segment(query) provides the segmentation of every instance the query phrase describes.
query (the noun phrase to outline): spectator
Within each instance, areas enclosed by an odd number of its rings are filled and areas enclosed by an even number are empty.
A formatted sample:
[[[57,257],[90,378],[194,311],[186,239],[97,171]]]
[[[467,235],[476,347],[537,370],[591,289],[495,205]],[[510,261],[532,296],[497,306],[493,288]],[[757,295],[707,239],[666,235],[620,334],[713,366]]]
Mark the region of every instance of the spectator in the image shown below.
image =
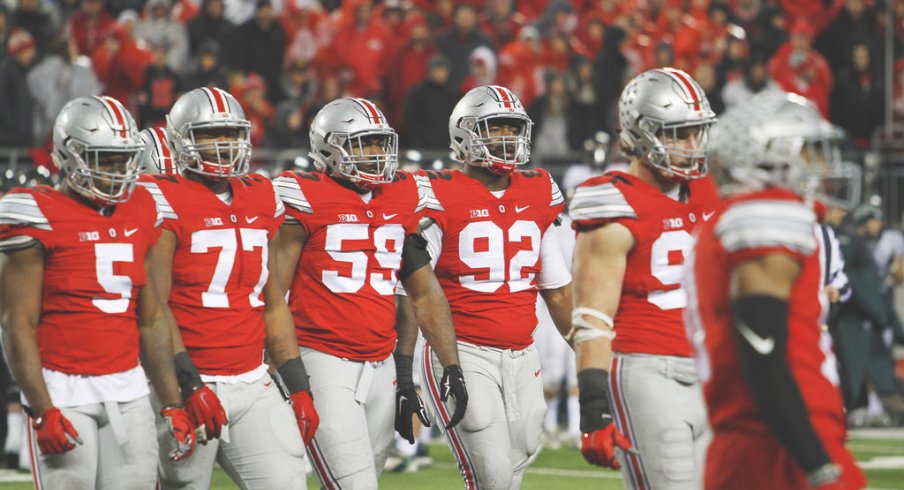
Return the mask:
[[[393,68],[387,72],[387,88],[386,92],[391,121],[398,121],[401,117],[402,107],[407,94],[413,86],[425,79],[427,64],[436,51],[430,38],[427,24],[425,20],[419,20],[412,23],[409,33],[409,38],[396,55],[395,59],[390,64]]]
[[[834,93],[832,114],[834,122],[843,128],[854,141],[855,145],[864,149],[869,147],[873,131],[883,123],[885,90],[881,75],[872,67],[870,50],[868,44],[855,44],[851,56],[851,65],[840,74]]]
[[[436,54],[430,61],[427,71],[427,76],[422,82],[411,89],[405,101],[403,122],[405,120],[404,142],[405,146],[410,147],[429,149],[443,149],[448,147],[448,121],[453,109],[458,101],[460,95],[449,88],[450,69],[450,62],[443,54]]]
[[[450,82],[452,86],[460,86],[469,73],[469,56],[477,47],[482,46],[492,48],[492,42],[477,26],[477,21],[475,9],[473,5],[461,3],[455,6],[454,24],[448,31],[436,39],[436,46],[449,60],[451,65]]]
[[[259,75],[252,73],[241,83],[233,87],[232,92],[244,110],[246,117],[251,122],[251,141],[254,146],[261,147],[265,146],[270,121],[275,110],[268,101],[266,94],[267,87],[265,82]]]
[[[743,69],[743,77],[726,84],[722,91],[721,97],[725,106],[730,107],[746,100],[756,94],[762,91],[783,91],[769,76],[766,60],[757,55],[755,55],[745,62]]]
[[[616,117],[615,104],[628,77],[628,61],[622,50],[627,37],[625,30],[617,26],[612,26],[607,29],[604,37],[603,48],[594,62],[594,74],[597,85],[596,90],[599,102],[599,110],[604,122],[603,129],[610,134],[616,134]]]
[[[131,111],[137,111],[137,104],[134,98],[143,86],[144,70],[151,61],[151,54],[145,47],[139,46],[124,28],[116,26],[106,35],[102,43],[95,51],[92,57],[92,61],[96,74],[104,86],[104,94],[115,98],[121,102]]]
[[[769,62],[769,72],[771,77],[786,91],[799,94],[811,100],[818,108],[824,117],[828,118],[829,98],[833,83],[833,77],[825,58],[811,47],[815,30],[806,19],[798,19],[792,27],[790,40],[780,47],[778,51]]]
[[[220,48],[216,41],[208,40],[199,47],[194,70],[189,73],[185,79],[183,85],[183,92],[187,92],[196,88],[205,87],[217,87],[225,89],[228,85],[227,73],[220,63]]]
[[[200,13],[187,22],[187,31],[190,53],[194,57],[198,57],[198,51],[205,42],[214,41],[221,47],[227,46],[234,28],[224,16],[224,0],[203,0]]]
[[[298,0],[287,4],[287,10],[279,17],[287,37],[287,59],[292,60],[302,60],[312,63],[322,53],[324,47],[329,45],[332,35],[332,24],[321,8],[317,0]]]
[[[103,40],[115,26],[116,22],[114,18],[104,11],[104,0],[82,0],[79,11],[70,18],[68,30],[74,38],[80,55],[92,56]]]
[[[725,106],[721,98],[721,88],[717,84],[716,72],[712,65],[704,63],[697,65],[693,77],[699,84],[704,91],[712,109],[716,114],[720,114],[724,111]]]
[[[464,80],[459,88],[459,93],[466,93],[477,86],[494,84],[496,82],[497,66],[496,57],[490,49],[484,46],[480,46],[473,51],[469,57],[469,76]]]
[[[25,30],[31,34],[34,40],[37,53],[36,57],[39,59],[45,54],[49,43],[55,38],[54,28],[52,20],[48,14],[41,10],[41,5],[40,0],[19,0],[17,9],[12,13],[12,25]]]
[[[33,142],[33,126],[34,102],[27,83],[27,74],[36,56],[36,50],[33,38],[26,30],[13,29],[7,42],[6,50],[7,56],[0,60],[0,115],[0,147],[30,147]]]
[[[539,93],[541,89],[539,80],[542,69],[541,63],[542,47],[538,30],[532,26],[526,26],[519,32],[518,39],[501,49],[499,59],[499,70],[497,76],[498,84],[502,85],[514,92],[524,104],[529,104]]]
[[[262,77],[266,85],[266,93],[270,101],[277,101],[282,98],[281,83],[281,76],[285,50],[285,34],[283,28],[276,20],[273,7],[270,0],[257,0],[255,16],[237,28],[234,36],[232,50],[233,60],[229,65],[246,73],[257,73]]]
[[[887,413],[894,418],[904,417],[904,397],[897,393],[894,378],[894,367],[890,352],[892,339],[904,340],[900,323],[889,295],[884,293],[870,243],[877,239],[882,228],[882,217],[878,209],[865,203],[853,212],[846,227],[842,230],[839,239],[845,262],[845,271],[850,281],[853,293],[850,301],[841,307],[837,316],[835,330],[839,337],[835,343],[842,365],[846,406],[850,410],[860,405],[868,384],[875,389]]]
[[[258,0],[224,0],[224,16],[233,26],[240,26],[253,19],[256,15],[258,8]],[[275,12],[281,12],[284,0],[273,0],[272,6]]]
[[[5,57],[7,43],[12,27],[10,16],[11,15],[5,4],[0,3],[0,58]]]
[[[283,90],[287,97],[294,99],[301,104],[305,106],[310,105],[313,101],[315,97],[317,89],[317,82],[316,75],[307,62],[303,60],[295,60],[285,71],[283,78]]]
[[[169,65],[169,46],[164,42],[160,42],[151,46],[152,61],[144,71],[144,85],[139,98],[139,123],[142,128],[162,126],[166,125],[165,117],[172,105],[180,94],[180,82],[178,76]]]
[[[569,152],[569,121],[570,99],[567,92],[563,75],[550,70],[544,77],[547,90],[545,94],[535,99],[528,108],[528,114],[534,123],[532,131],[532,156],[534,161],[541,161],[545,158],[565,157]]]
[[[588,59],[592,59],[597,56],[602,46],[605,29],[604,21],[597,17],[588,17],[582,23],[577,34],[572,40],[573,48],[576,53]]]
[[[166,45],[168,53],[167,64],[172,71],[180,74],[185,72],[188,66],[189,56],[188,36],[185,25],[181,24],[170,18],[171,0],[148,0],[145,9],[145,18],[136,26],[134,35],[137,40],[145,41],[148,45],[159,46]]]
[[[587,141],[592,139],[597,131],[603,126],[602,119],[598,110],[598,99],[593,78],[593,67],[588,59],[580,56],[574,58],[571,69],[566,79],[566,84],[571,101],[568,137],[569,146],[573,149],[583,149]]]
[[[526,19],[523,14],[514,10],[513,0],[489,0],[487,3],[486,12],[480,24],[483,32],[487,33],[495,47],[502,47],[514,40],[522,28],[526,23]]]
[[[47,54],[27,75],[28,86],[35,102],[34,121],[34,145],[43,147],[50,143],[52,129],[56,118],[62,108],[68,101],[81,96],[99,95],[103,88],[93,69],[90,58],[78,55],[76,45],[72,39],[60,38],[50,46]]]
[[[335,66],[349,68],[355,73],[349,89],[354,93],[371,98],[382,92],[382,79],[387,67],[387,62],[393,54],[390,44],[391,34],[379,17],[375,16],[369,0],[356,0],[343,7],[342,21],[334,39],[332,52],[335,57]]]
[[[654,67],[672,67],[675,63],[675,58],[674,51],[670,43],[663,41],[661,41],[656,44],[654,51]]]
[[[877,48],[884,42],[876,27],[876,21],[874,11],[867,6],[864,0],[843,0],[844,7],[824,32],[819,36],[814,44],[819,51],[823,54],[834,74],[847,67],[850,60],[848,56],[852,51],[855,43],[866,43],[871,50]]]
[[[781,7],[772,5],[763,8],[760,19],[758,33],[753,39],[751,43],[751,47],[760,50],[767,58],[771,58],[778,50],[789,39],[787,17]]]
[[[745,64],[750,57],[746,39],[734,36],[728,36],[725,49],[721,59],[716,66],[717,86],[721,89],[728,83],[743,76]]]

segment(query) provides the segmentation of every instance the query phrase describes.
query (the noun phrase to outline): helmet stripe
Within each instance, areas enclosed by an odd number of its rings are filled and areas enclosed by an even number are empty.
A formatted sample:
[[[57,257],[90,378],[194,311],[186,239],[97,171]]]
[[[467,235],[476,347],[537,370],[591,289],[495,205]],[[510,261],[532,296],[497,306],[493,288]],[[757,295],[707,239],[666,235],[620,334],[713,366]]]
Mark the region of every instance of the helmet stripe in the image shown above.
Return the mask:
[[[496,92],[497,96],[503,104],[505,108],[512,109],[513,107],[512,98],[507,89],[494,85],[489,86]]]
[[[678,79],[679,83],[681,83],[690,94],[693,100],[694,108],[696,110],[700,110],[700,96],[699,96],[690,80],[686,77],[684,73],[678,70],[667,68],[663,70],[669,74]]]
[[[151,128],[151,134],[154,139],[155,145],[155,151],[162,159],[160,162],[162,166],[161,170],[164,173],[175,173],[174,165],[171,156],[171,151],[167,143],[167,139],[164,128],[159,127]]]
[[[218,93],[218,89],[208,87],[204,87],[203,90],[208,96],[210,100],[212,109],[216,113],[220,113],[227,112],[225,100],[222,94]]]
[[[231,113],[230,109],[229,100],[230,94],[222,89],[214,87],[211,89],[218,101],[218,106],[222,103],[222,110],[219,112]]]
[[[124,115],[124,109],[121,105],[118,100],[108,96],[97,97],[100,100],[111,115],[114,121],[118,124],[120,137],[125,138],[129,129],[130,129],[127,124],[127,119]]]
[[[363,106],[365,110],[369,113],[375,124],[383,124],[381,119],[379,110],[369,101],[362,98],[354,99]]]

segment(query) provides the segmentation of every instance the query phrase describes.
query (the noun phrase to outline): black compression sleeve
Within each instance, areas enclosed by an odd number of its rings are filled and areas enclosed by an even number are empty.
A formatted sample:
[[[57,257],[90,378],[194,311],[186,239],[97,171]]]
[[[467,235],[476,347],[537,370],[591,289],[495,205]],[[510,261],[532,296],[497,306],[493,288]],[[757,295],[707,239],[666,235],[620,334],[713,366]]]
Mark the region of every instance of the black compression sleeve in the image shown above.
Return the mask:
[[[602,369],[586,369],[577,373],[577,378],[579,390],[580,416],[580,430],[584,433],[588,433],[607,427],[612,421],[609,400],[609,375],[607,371]]]
[[[732,303],[735,334],[741,369],[753,397],[767,424],[804,470],[808,473],[830,462],[822,443],[815,433],[799,388],[791,373],[786,357],[788,336],[788,301],[772,296],[754,295],[739,298]]]
[[[413,356],[411,356],[400,354],[395,354],[393,355],[396,367],[398,385],[413,385]]]
[[[197,369],[190,358],[187,352],[183,351],[176,354],[174,358],[175,370],[177,381],[184,401],[193,391],[203,386],[203,382]]]
[[[289,394],[293,394],[302,391],[306,391],[310,389],[309,378],[304,365],[300,357],[291,359],[287,361],[277,368],[277,370]]]
[[[407,236],[404,242],[402,254],[402,265],[398,274],[399,279],[405,279],[425,265],[430,264],[430,257],[427,248],[427,240],[418,233]]]

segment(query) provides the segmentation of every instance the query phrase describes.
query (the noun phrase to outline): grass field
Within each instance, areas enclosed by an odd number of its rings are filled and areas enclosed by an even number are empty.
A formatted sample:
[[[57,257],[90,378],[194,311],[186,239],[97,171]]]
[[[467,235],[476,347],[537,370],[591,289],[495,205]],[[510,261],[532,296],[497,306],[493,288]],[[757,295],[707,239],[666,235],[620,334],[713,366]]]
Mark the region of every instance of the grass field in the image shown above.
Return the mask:
[[[544,450],[527,471],[522,488],[526,490],[553,489],[581,490],[585,489],[604,490],[622,488],[621,479],[618,472],[595,469],[586,464],[576,449]],[[868,476],[870,488],[888,490],[904,490],[904,430],[876,431],[854,434],[848,445]],[[385,473],[380,481],[380,487],[393,490],[422,489],[428,488],[432,490],[461,489],[463,485],[452,456],[444,444],[439,442],[430,445],[430,453],[434,463],[431,468],[408,474]],[[14,490],[31,488],[30,476],[8,472],[0,472],[0,488]],[[237,488],[223,471],[217,469],[211,489],[222,490]],[[308,487],[314,489],[320,486],[312,475],[308,481]]]

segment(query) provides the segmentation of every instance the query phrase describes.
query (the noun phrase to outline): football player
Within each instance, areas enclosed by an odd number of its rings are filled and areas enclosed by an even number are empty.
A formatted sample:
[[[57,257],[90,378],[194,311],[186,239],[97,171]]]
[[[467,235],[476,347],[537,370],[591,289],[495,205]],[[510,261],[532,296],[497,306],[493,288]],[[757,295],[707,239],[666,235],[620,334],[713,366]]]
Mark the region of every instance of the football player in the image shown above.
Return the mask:
[[[614,171],[588,180],[575,191],[569,210],[578,234],[574,256],[575,298],[572,338],[576,351],[581,412],[582,454],[592,464],[615,468],[626,466],[623,474],[626,488],[700,488],[704,456],[710,436],[702,394],[689,344],[684,333],[682,311],[688,301],[682,280],[686,257],[693,243],[691,232],[697,224],[711,218],[718,200],[712,180],[705,178],[708,172],[704,145],[715,116],[701,87],[685,72],[667,67],[643,72],[628,83],[619,98],[620,146],[631,159],[627,172]],[[615,446],[627,450],[632,445],[637,451],[614,451]]]
[[[153,488],[156,482],[157,441],[154,422],[158,420],[167,449],[162,457],[181,461],[191,454],[195,442],[191,418],[182,406],[172,360],[172,339],[149,276],[148,251],[160,236],[160,219],[149,191],[134,188],[138,175],[138,153],[142,148],[132,115],[116,100],[108,97],[80,97],[69,102],[57,117],[53,132],[53,160],[66,175],[59,191],[47,186],[13,190],[0,201],[0,248],[5,254],[0,280],[0,311],[3,327],[3,345],[15,378],[19,383],[32,427],[29,433],[35,488],[60,489]],[[162,405],[156,417],[149,400],[148,377]]]
[[[826,203],[843,200],[845,194],[834,191],[853,187],[837,185],[855,175],[837,162],[832,144],[834,129],[809,102],[796,95],[780,94],[772,96],[759,96],[727,112],[715,127],[711,149],[732,190],[721,212],[702,226],[686,271],[689,304],[685,312],[686,327],[697,357],[714,435],[706,461],[705,488],[856,489],[865,487],[865,478],[844,444],[846,436],[845,417],[831,338],[823,325],[829,303],[823,287],[825,270],[815,226],[814,199]]]
[[[234,96],[218,88],[198,88],[179,97],[168,115],[166,132],[178,173],[143,175],[140,183],[154,196],[163,218],[163,231],[158,245],[151,251],[151,262],[160,297],[167,302],[166,309],[175,330],[176,369],[185,403],[196,424],[203,429],[202,445],[191,460],[179,463],[160,458],[160,477],[163,488],[209,488],[215,461],[243,488],[306,488],[303,439],[309,440],[318,424],[303,363],[297,352],[291,316],[276,279],[276,253],[270,253],[285,211],[269,178],[248,174],[251,147],[249,122]],[[290,394],[291,407],[285,403],[264,362],[264,351]]]
[[[308,450],[323,488],[375,489],[392,443],[394,421],[407,419],[407,425],[399,429],[403,437],[411,435],[412,415],[423,410],[412,381],[412,355],[392,358],[396,342],[396,287],[399,279],[406,285],[426,339],[436,344],[445,388],[443,397],[456,399],[457,411],[450,425],[457,423],[467,407],[467,393],[459,366],[449,308],[430,266],[422,240],[417,233],[419,217],[430,202],[423,182],[397,169],[397,136],[380,109],[367,99],[341,98],[328,104],[316,114],[310,130],[311,156],[319,170],[312,172],[286,172],[274,182],[286,207],[286,223],[282,226],[279,251],[284,291],[291,287],[289,302],[295,321],[299,348],[309,372],[314,401],[322,420],[320,427]],[[417,331],[416,327],[399,330],[398,345],[413,348]]]
[[[428,172],[417,176],[428,188],[427,224],[423,230],[435,271],[451,306],[464,377],[470,388],[469,408],[459,427],[445,431],[467,488],[518,488],[527,466],[540,449],[546,409],[540,363],[531,335],[537,326],[536,301],[540,292],[561,334],[567,333],[571,304],[571,280],[557,241],[555,227],[565,204],[558,187],[546,170],[516,170],[529,161],[531,122],[518,98],[505,87],[490,85],[473,88],[458,102],[449,119],[450,143],[455,159],[465,164],[463,170]],[[424,352],[423,376],[434,413],[446,425],[453,404],[445,403],[437,353],[429,338]]]
[[[139,134],[144,146],[139,158],[139,169],[141,173],[177,174],[178,170],[172,157],[172,149],[168,141],[166,134],[166,129],[162,127],[155,127],[142,130]]]

